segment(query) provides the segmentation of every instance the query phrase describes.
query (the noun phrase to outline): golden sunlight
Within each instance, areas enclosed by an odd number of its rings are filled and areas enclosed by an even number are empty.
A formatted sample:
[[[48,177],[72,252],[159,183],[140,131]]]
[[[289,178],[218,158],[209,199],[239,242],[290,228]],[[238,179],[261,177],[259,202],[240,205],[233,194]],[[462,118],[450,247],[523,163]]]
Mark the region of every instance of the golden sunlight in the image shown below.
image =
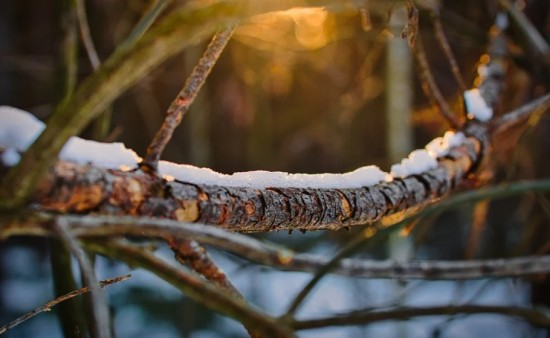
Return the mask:
[[[329,15],[325,8],[321,7],[310,8],[298,7],[285,11],[280,11],[256,16],[248,20],[240,26],[237,30],[236,38],[244,43],[251,44],[260,49],[271,49],[274,47],[279,47],[297,50],[312,50],[321,48],[325,46],[329,43]]]

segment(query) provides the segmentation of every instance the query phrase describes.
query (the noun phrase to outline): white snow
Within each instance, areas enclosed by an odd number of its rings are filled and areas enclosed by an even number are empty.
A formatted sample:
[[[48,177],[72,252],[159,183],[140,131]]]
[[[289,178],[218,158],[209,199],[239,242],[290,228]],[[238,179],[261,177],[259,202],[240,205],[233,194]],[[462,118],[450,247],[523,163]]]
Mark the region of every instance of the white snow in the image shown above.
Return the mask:
[[[2,154],[2,163],[6,166],[13,166],[17,164],[20,160],[20,155],[16,149],[14,148],[7,148]]]
[[[430,156],[437,158],[442,157],[447,155],[450,148],[458,146],[464,142],[465,138],[464,134],[460,132],[456,133],[452,131],[447,131],[443,137],[438,137],[434,139],[426,145],[425,149],[429,152]]]
[[[411,152],[408,157],[402,160],[401,163],[392,165],[391,170],[391,175],[395,177],[404,177],[412,175],[421,173],[437,167],[437,160],[433,157],[430,154],[426,149],[418,149]]]
[[[487,105],[487,103],[480,93],[478,89],[473,89],[464,92],[465,104],[470,118],[474,118],[482,122],[488,121],[492,117],[493,113],[493,109]]]
[[[177,179],[185,182],[208,185],[219,185],[236,187],[263,188],[271,187],[292,188],[334,188],[347,189],[372,186],[385,181],[391,181],[395,177],[406,177],[411,175],[418,174],[437,167],[437,158],[447,155],[449,148],[460,145],[466,137],[461,133],[456,133],[449,131],[443,137],[439,137],[433,140],[423,149],[413,151],[409,156],[391,167],[391,174],[386,173],[376,166],[365,166],[351,172],[340,174],[327,173],[323,174],[294,174],[283,172],[258,171],[240,172],[229,175],[216,172],[208,168],[201,168],[185,164],[177,164],[165,161],[159,161],[159,174],[169,180]],[[60,153],[60,159],[81,164],[91,164],[99,167],[126,170],[136,168],[141,159],[133,150],[127,148],[121,143],[104,143],[86,140],[76,137],[71,137]],[[18,163],[20,159],[19,152],[25,151],[44,129],[44,124],[29,113],[10,107],[0,107],[0,148],[4,149],[1,160],[5,166],[12,166]]]
[[[123,167],[128,167],[132,168],[136,167],[140,160],[139,156],[132,150],[127,148],[121,143],[103,143],[84,139],[77,137],[71,137],[62,150],[59,156],[60,159],[81,164],[92,164],[103,168],[116,169]]]
[[[28,112],[12,107],[4,106],[0,106],[0,147],[6,149],[2,155],[2,161],[4,165],[11,166],[15,165],[19,162],[20,158],[18,151],[23,152],[35,141],[45,128],[45,124]],[[71,137],[62,150],[60,154],[60,159],[83,164],[89,163],[100,167],[107,168],[117,169],[122,166],[131,167],[136,167],[138,162],[141,160],[133,150],[127,148],[121,143],[103,143],[92,141],[82,139],[78,137]]]
[[[13,107],[5,106],[0,106],[0,144],[5,148],[14,148],[19,151],[25,151],[35,140],[38,137],[45,127],[44,123],[39,120],[31,114],[25,111]]]
[[[391,180],[390,176],[375,166],[370,166],[362,167],[352,172],[341,174],[333,174],[329,173],[321,174],[291,174],[284,172],[257,171],[239,172],[229,175],[219,173],[207,168],[200,168],[190,165],[173,163],[164,161],[159,161],[159,173],[169,179],[174,178],[178,180],[193,183],[209,185],[220,185],[236,187],[263,188],[269,187],[294,188],[356,188],[375,185],[383,181]]]

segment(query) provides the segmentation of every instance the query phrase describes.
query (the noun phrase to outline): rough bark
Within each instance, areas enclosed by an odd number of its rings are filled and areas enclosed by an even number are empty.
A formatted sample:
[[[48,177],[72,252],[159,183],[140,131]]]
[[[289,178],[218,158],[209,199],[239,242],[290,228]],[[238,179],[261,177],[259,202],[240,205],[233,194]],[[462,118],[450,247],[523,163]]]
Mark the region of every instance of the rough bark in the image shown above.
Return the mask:
[[[474,168],[482,154],[482,136],[468,137],[461,146],[451,149],[448,156],[438,160],[438,167],[421,174],[382,183],[374,186],[355,189],[316,189],[271,187],[263,189],[199,185],[178,181],[167,181],[157,176],[139,170],[125,171],[98,168],[88,165],[84,166],[73,163],[58,161],[53,171],[43,179],[33,200],[35,209],[66,213],[85,213],[148,216],[216,225],[232,231],[247,232],[262,232],[276,230],[335,230],[343,227],[374,222],[384,216],[435,201],[455,189]]]

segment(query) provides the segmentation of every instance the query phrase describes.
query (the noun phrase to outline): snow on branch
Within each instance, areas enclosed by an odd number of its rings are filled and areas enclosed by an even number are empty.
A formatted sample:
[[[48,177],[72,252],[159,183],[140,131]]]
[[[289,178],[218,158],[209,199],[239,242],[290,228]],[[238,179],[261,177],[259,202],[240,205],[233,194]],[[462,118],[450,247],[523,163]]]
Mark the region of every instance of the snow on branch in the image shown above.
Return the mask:
[[[217,225],[236,231],[254,232],[287,229],[315,230],[332,229],[373,222],[386,215],[435,200],[450,192],[471,170],[481,154],[481,145],[477,139],[460,133],[448,132],[445,136],[431,141],[425,149],[414,151],[409,157],[393,167],[391,175],[374,166],[366,166],[349,173],[312,175],[257,171],[225,175],[207,169],[161,161],[159,165],[159,176],[147,174],[136,168],[141,159],[134,152],[118,142],[110,144],[88,141],[74,137],[65,145],[52,175],[43,178],[34,201],[41,209],[62,212],[97,212],[111,214],[150,216]],[[0,121],[12,121],[0,124],[0,144],[4,168],[13,165],[13,159],[6,160],[6,154],[24,151],[44,127],[42,123],[27,113],[12,107],[0,107]]]
[[[508,54],[507,49],[507,41],[504,32],[508,25],[507,15],[502,11],[497,16],[490,33],[490,44],[488,53],[483,55],[480,59],[477,70],[478,76],[475,81],[476,88],[471,89],[464,92],[464,99],[468,118],[477,120],[481,122],[489,122],[493,117],[494,109],[499,105],[503,91],[504,83],[504,77],[507,64],[506,58]]]

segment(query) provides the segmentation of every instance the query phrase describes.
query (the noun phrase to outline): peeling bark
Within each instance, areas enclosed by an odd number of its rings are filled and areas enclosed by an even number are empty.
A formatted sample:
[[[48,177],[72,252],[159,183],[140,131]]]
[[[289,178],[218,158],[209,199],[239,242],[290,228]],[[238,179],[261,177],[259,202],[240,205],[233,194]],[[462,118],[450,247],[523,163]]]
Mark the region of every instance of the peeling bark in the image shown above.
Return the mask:
[[[456,188],[473,169],[482,156],[482,135],[476,133],[476,137],[470,137],[460,146],[452,149],[447,157],[438,159],[438,167],[421,174],[378,184],[374,186],[355,189],[316,189],[271,187],[263,189],[200,185],[179,181],[168,181],[140,170],[124,171],[100,168],[59,161],[52,172],[41,181],[32,203],[35,209],[66,213],[85,213],[145,216],[216,225],[231,231],[244,232],[263,232],[277,230],[334,230],[355,225],[371,223],[382,217],[432,202],[444,196]]]

